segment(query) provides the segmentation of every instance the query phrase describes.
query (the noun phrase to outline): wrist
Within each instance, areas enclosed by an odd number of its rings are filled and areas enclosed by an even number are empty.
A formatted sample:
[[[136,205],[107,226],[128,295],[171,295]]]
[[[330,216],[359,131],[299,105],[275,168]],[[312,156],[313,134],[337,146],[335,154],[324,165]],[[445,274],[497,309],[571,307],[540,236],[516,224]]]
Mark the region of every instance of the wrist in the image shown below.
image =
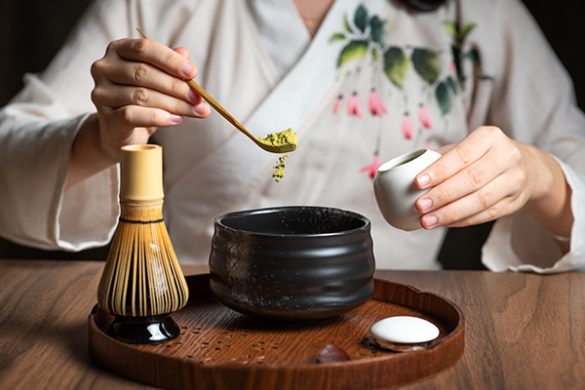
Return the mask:
[[[73,143],[70,155],[66,188],[67,188],[101,171],[118,162],[117,157],[107,151],[104,147],[101,141],[101,134],[99,120],[97,114],[90,114],[81,125]]]
[[[120,150],[121,146],[116,146],[112,145],[111,138],[105,134],[105,127],[102,123],[102,120],[98,114],[94,114],[95,116],[92,120],[95,127],[94,132],[95,138],[96,152],[101,156],[101,160],[105,163],[112,165],[120,162],[121,154]]]
[[[524,145],[527,156],[527,172],[530,179],[530,193],[528,203],[533,203],[546,202],[549,198],[555,194],[555,185],[560,181],[559,176],[564,182],[564,176],[557,162],[547,153],[530,145]]]
[[[572,191],[566,179],[563,171],[556,159],[546,152],[529,145],[529,153],[531,156],[528,163],[530,167],[529,174],[533,181],[533,186],[530,192],[530,196],[526,204],[527,209],[551,234],[561,237],[570,237],[573,221],[573,217],[571,205],[571,197]]]

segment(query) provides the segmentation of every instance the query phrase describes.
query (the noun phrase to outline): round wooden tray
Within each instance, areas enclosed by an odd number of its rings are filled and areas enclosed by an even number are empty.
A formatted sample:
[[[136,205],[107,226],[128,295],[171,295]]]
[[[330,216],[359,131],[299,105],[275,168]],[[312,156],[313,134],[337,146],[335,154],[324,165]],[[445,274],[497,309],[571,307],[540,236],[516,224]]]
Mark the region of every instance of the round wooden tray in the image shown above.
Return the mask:
[[[190,294],[189,305],[172,316],[181,328],[181,335],[172,341],[157,345],[134,345],[120,342],[105,333],[112,320],[98,309],[89,315],[89,346],[92,357],[99,364],[109,370],[136,381],[164,388],[223,389],[301,389],[308,388],[331,389],[362,389],[397,386],[416,381],[452,366],[464,352],[464,319],[461,311],[455,304],[434,294],[421,292],[409,286],[376,279],[373,297],[361,306],[335,319],[323,322],[302,325],[257,321],[233,311],[215,301],[209,288],[209,275],[187,276]],[[440,335],[426,350],[398,353],[379,350],[366,341],[370,327],[375,321],[394,315],[417,316],[432,321],[440,328]],[[315,359],[328,343],[345,350],[352,360],[332,363],[316,363]]]

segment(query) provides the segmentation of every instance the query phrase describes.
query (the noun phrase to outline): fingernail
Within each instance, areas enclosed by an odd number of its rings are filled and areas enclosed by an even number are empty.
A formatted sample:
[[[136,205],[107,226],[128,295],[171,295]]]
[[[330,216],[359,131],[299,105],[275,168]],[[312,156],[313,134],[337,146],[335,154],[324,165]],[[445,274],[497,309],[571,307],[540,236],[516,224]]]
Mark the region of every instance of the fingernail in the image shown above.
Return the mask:
[[[185,62],[182,66],[182,71],[185,76],[189,78],[191,78],[192,73],[194,68],[192,64],[188,62]]]
[[[209,111],[209,107],[207,103],[203,102],[194,107],[194,110],[197,115],[203,116],[207,115]]]
[[[177,116],[179,115],[170,114],[169,117],[170,122],[174,124],[178,124],[182,123],[183,120],[182,116]]]
[[[433,203],[431,199],[427,198],[423,198],[418,202],[420,210],[424,212],[424,211],[429,210]]]
[[[428,229],[433,227],[438,224],[438,219],[436,216],[432,215],[427,215],[422,218],[422,222],[424,227]]]
[[[200,101],[200,97],[194,90],[190,89],[189,88],[188,96],[190,101],[195,104],[199,102]]]
[[[428,174],[424,174],[422,175],[417,177],[417,183],[420,188],[423,188],[429,184],[430,180],[430,176]]]

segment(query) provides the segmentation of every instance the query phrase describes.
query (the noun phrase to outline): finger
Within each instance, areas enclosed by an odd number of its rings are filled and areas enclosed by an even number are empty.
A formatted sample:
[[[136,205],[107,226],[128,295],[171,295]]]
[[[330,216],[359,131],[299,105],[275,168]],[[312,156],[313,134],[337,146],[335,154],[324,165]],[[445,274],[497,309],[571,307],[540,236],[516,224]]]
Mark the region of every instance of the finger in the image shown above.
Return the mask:
[[[189,59],[190,55],[188,49],[181,47],[176,47],[178,48],[174,48],[173,50],[182,56],[187,59]]]
[[[496,220],[511,214],[519,208],[517,205],[519,203],[518,199],[512,196],[508,196],[490,207],[490,208],[445,226],[448,227],[463,227],[476,225]]]
[[[446,153],[456,145],[454,144],[446,144],[448,145],[444,145],[439,148],[438,151],[440,154],[444,154]]]
[[[128,105],[111,111],[110,117],[114,125],[133,128],[136,127],[166,127],[175,126],[182,123],[183,119],[181,116],[173,114],[164,110],[157,108],[144,107],[135,105]]]
[[[105,62],[103,58],[101,59],[96,61],[92,63],[90,70],[91,75],[96,85],[101,81],[108,78],[104,75],[104,70],[106,67],[106,60]]]
[[[488,127],[481,127],[472,132],[462,141],[455,145],[440,158],[420,173],[415,177],[415,184],[418,188],[422,189],[437,185],[469,165],[480,159],[489,149],[495,132],[500,130],[496,128]]]
[[[189,51],[185,48],[179,47],[174,49],[172,49],[184,57],[188,59],[189,59],[190,55]],[[196,98],[196,103],[194,104],[199,104],[203,99],[195,90],[191,89],[190,90],[190,94],[195,96]]]
[[[491,148],[483,158],[468,166],[463,169],[436,186],[431,188],[428,192],[417,200],[415,205],[418,211],[422,213],[428,213],[478,190],[485,186],[506,170],[508,166],[507,162],[501,158],[497,158],[496,152]]]
[[[423,227],[427,229],[433,228],[439,226],[447,226],[459,221],[470,217],[483,211],[493,212],[492,207],[497,203],[503,199],[511,196],[518,192],[508,185],[511,180],[509,175],[500,175],[481,189],[463,197],[438,209],[423,215],[420,220]]]
[[[191,89],[185,80],[170,75],[153,66],[146,63],[134,62],[129,62],[122,66],[106,66],[103,70],[109,81],[120,85],[146,87],[183,100],[195,106],[201,102],[201,97]]]
[[[116,42],[115,48],[118,55],[127,60],[142,62],[146,62],[176,77],[183,79],[191,79],[195,77],[197,72],[196,68],[188,59],[161,43],[150,39],[123,39]]]
[[[144,107],[159,108],[177,115],[196,117],[206,117],[209,113],[209,108],[206,103],[201,103],[195,106],[184,101],[148,88],[114,85],[107,87],[95,87],[92,93],[92,99],[96,104],[105,105],[114,108],[119,108],[128,105],[135,105]]]

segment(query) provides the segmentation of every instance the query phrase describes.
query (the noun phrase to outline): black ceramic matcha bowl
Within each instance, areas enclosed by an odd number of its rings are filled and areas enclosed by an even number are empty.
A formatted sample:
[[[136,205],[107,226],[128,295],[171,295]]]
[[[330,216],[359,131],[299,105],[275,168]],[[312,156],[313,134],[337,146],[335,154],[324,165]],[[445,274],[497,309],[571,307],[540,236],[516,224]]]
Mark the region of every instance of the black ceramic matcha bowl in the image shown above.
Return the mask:
[[[333,208],[299,206],[262,209],[237,212],[224,215],[216,219],[210,259],[210,287],[216,298],[230,308],[253,317],[272,320],[305,321],[317,320],[334,317],[360,305],[370,297],[373,290],[373,273],[375,269],[369,219],[355,213]]]

